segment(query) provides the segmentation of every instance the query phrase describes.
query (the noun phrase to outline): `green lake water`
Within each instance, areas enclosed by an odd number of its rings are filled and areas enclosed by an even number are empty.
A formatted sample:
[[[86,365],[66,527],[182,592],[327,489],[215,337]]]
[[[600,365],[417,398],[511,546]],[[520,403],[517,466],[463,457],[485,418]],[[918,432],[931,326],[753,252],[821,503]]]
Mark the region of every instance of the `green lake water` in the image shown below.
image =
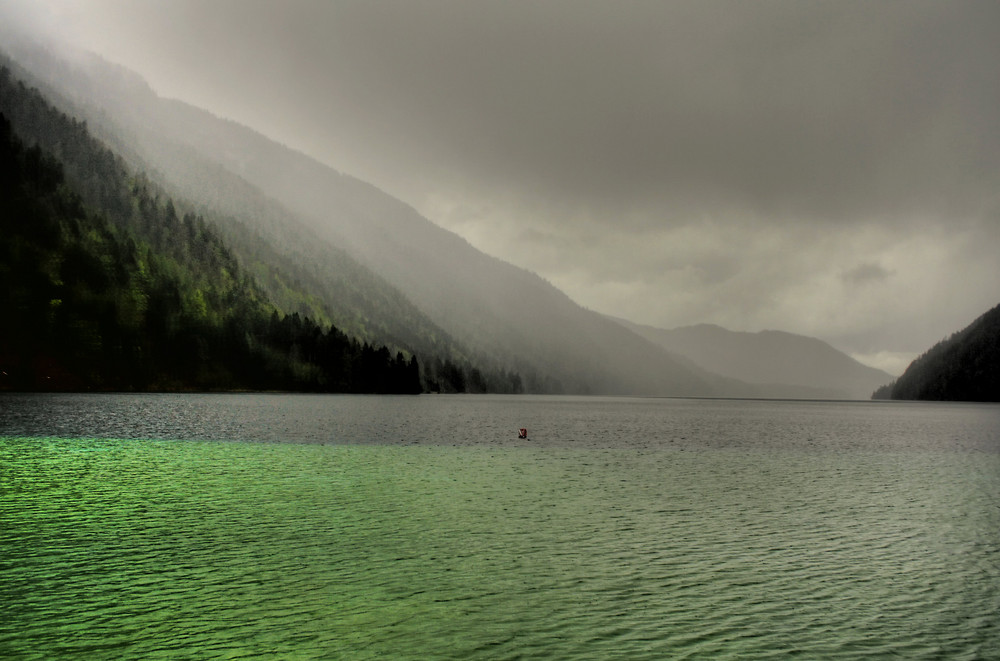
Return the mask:
[[[568,659],[647,658],[999,658],[1000,638],[1000,466],[995,407],[882,408],[828,404],[414,398],[398,405],[411,419],[374,424],[423,437],[460,413],[488,427],[506,417],[604,422],[597,439],[586,428],[525,443],[470,437],[464,423],[435,442],[338,442],[336,435],[312,441],[123,439],[12,434],[53,422],[49,399],[0,399],[0,497],[0,657],[16,659],[91,658]],[[272,406],[342,406],[336,416],[353,435],[385,400],[272,400]],[[209,398],[209,409],[228,421],[223,408],[246,400]],[[119,406],[103,399],[84,399],[75,424],[97,406]],[[195,428],[176,405],[169,408],[179,429]],[[33,406],[46,414],[36,420],[24,410]],[[138,400],[148,407],[172,400]]]

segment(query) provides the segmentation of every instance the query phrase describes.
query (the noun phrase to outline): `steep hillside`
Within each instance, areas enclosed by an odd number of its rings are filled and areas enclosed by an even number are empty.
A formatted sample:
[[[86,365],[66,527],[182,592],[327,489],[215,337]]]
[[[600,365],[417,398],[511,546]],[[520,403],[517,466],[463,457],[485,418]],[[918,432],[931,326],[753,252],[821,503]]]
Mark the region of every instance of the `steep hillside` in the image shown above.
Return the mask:
[[[1000,304],[973,321],[969,326],[937,344],[914,361],[896,381],[881,388],[874,393],[873,398],[884,399],[1000,402]]]
[[[624,322],[628,327],[671,352],[689,359],[701,368],[720,375],[758,386],[763,396],[778,397],[867,399],[874,388],[892,378],[889,374],[861,364],[821,340],[779,331],[764,331],[756,333],[734,332],[715,325],[704,324],[666,330]]]
[[[477,251],[461,238],[434,225],[408,206],[369,185],[342,174],[247,129],[181,103],[159,99],[132,75],[94,59],[72,68],[41,64],[43,57],[28,64],[43,81],[76,103],[90,122],[152,168],[165,183],[193,197],[201,186],[201,200],[227,214],[252,213],[239,189],[248,183],[292,214],[271,216],[271,233],[280,236],[284,251],[307,245],[318,252],[301,261],[303,281],[314,283],[314,293],[330,280],[322,256],[332,246],[341,247],[366,268],[398,290],[422,314],[433,321],[454,344],[463,357],[489,365],[503,373],[509,370],[523,373],[528,390],[558,392],[669,395],[707,395],[716,392],[709,378],[673,359],[667,352],[615,323],[578,306],[541,278]],[[396,325],[400,334],[406,323]]]
[[[179,212],[195,212],[226,242],[227,246],[262,287],[265,294],[281,311],[315,319],[320,324],[332,323],[348,335],[371,344],[387,344],[393,353],[417,354],[426,360],[423,371],[425,386],[432,391],[519,392],[524,388],[521,376],[487,356],[472,357],[470,352],[416,307],[402,293],[344,251],[302,225],[289,211],[273,201],[249,183],[176,141],[162,140],[156,129],[141,133],[162,146],[168,161],[185,165],[176,177],[165,177],[161,168],[140,157],[136,147],[141,143],[97,105],[85,103],[85,98],[122,99],[123,112],[131,113],[157,99],[143,82],[124,70],[97,62],[107,81],[97,82],[55,58],[49,52],[31,46],[28,59],[55,77],[69,76],[66,90],[44,82],[45,76],[33,76],[23,67],[0,54],[0,66],[5,62],[38,85],[72,114],[87,118],[87,127],[120,153],[128,154],[127,163],[135,170],[150,172],[149,182],[174,196]],[[94,164],[73,153],[63,153],[60,141],[35,122],[31,106],[17,105],[18,98],[3,99],[8,111],[26,137],[63,155],[68,178],[80,185],[85,199],[96,194],[88,184]]]
[[[250,276],[244,273],[225,245],[196,215],[178,217],[171,199],[160,199],[143,181],[130,176],[120,160],[91,138],[83,125],[53,110],[35,92],[12,80],[7,70],[0,67],[0,107],[32,107],[32,119],[68,153],[93,165],[86,187],[97,204],[87,205],[78,188],[64,178],[64,162],[37,145],[27,146],[0,109],[0,307],[6,315],[0,327],[0,390],[86,390],[271,389],[364,392],[420,392],[418,362],[351,340],[335,328],[324,329],[297,315],[280,317]]]
[[[535,377],[534,388],[553,391],[631,394],[710,394],[705,381],[647,342],[572,302],[568,297],[537,276],[479,252],[461,238],[434,225],[410,207],[371,186],[345,176],[237,127],[199,132],[212,153],[227,155],[226,165],[295,212],[319,234],[345,246],[357,258],[406,294],[416,305],[471,350],[474,356],[501,356],[518,370]]]
[[[157,105],[158,99],[141,79],[127,71],[95,60],[89,68],[80,63],[76,69],[37,45],[21,46],[25,59],[43,74],[37,76],[18,63],[0,55],[0,62],[10,67],[19,77],[42,90],[48,99],[69,115],[86,119],[89,131],[122,156],[133,170],[147,173],[148,177],[169,193],[184,200],[215,227],[260,280],[270,296],[285,309],[319,319],[327,319],[363,339],[388,341],[407,349],[430,353],[441,346],[421,343],[427,338],[440,338],[439,344],[449,342],[446,334],[419,313],[405,297],[337,247],[319,238],[286,210],[249,183],[176,141],[161,139],[157,130],[134,132],[125,128],[93,99],[118,103],[120,112],[140,123],[142,109]],[[144,160],[136,150],[140,135],[157,145],[167,164],[179,165],[168,180],[163,174],[163,168]],[[39,135],[29,121],[22,129],[36,140],[46,141],[47,136]],[[66,82],[58,87],[45,81],[55,79]],[[103,77],[91,78],[95,66]]]

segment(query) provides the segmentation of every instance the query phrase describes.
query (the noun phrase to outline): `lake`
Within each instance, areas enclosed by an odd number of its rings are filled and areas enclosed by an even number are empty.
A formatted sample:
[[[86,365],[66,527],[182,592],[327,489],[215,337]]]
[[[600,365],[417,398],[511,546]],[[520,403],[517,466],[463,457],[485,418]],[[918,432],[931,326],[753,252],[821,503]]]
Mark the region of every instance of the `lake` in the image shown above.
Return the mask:
[[[0,395],[0,658],[176,658],[485,659],[844,658],[1000,659],[1000,405],[930,403],[758,401],[507,396],[111,395]],[[517,428],[528,427],[529,440],[518,440]]]

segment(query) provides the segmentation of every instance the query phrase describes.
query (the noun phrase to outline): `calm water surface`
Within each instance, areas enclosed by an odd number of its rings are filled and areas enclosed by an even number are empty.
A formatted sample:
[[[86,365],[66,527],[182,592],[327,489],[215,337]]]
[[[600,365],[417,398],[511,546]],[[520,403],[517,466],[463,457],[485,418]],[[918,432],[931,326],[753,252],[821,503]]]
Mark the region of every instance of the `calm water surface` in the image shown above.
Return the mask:
[[[0,395],[0,658],[87,658],[605,659],[610,658],[1000,658],[1000,407],[993,405],[446,396],[388,397],[266,395]],[[531,441],[515,438],[527,426]]]

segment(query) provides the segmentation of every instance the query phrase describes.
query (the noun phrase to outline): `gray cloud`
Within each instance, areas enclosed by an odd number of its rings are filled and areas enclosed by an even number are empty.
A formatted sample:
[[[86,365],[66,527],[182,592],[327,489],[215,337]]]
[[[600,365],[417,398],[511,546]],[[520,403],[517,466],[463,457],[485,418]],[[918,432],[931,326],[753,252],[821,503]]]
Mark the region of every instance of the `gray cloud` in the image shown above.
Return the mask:
[[[993,62],[1000,61],[994,7],[973,4],[980,11],[959,12],[944,4],[701,3],[694,5],[643,3],[434,4],[405,3],[356,6],[342,15],[344,38],[326,59],[352,63],[326,92],[363,99],[369,118],[360,128],[365,142],[398,156],[402,144],[419,151],[401,158],[430,160],[428,174],[463,184],[494,180],[529,195],[555,196],[603,214],[622,213],[641,200],[687,213],[717,209],[718,202],[767,217],[849,221],[865,215],[966,214],[1000,148],[994,110],[1000,101]]]
[[[663,326],[712,321],[735,328],[779,328],[818,335],[858,354],[917,352],[996,302],[1000,276],[993,255],[1000,239],[1000,75],[1000,4],[988,2],[838,1],[544,2],[467,2],[463,0],[292,2],[245,0],[135,2],[95,0],[83,8],[51,2],[31,13],[65,37],[142,72],[156,89],[236,119],[400,196],[480,248],[543,274],[588,307]]]
[[[843,273],[841,277],[846,284],[854,286],[858,286],[870,283],[878,283],[886,281],[893,273],[876,263],[868,262],[859,265]]]

